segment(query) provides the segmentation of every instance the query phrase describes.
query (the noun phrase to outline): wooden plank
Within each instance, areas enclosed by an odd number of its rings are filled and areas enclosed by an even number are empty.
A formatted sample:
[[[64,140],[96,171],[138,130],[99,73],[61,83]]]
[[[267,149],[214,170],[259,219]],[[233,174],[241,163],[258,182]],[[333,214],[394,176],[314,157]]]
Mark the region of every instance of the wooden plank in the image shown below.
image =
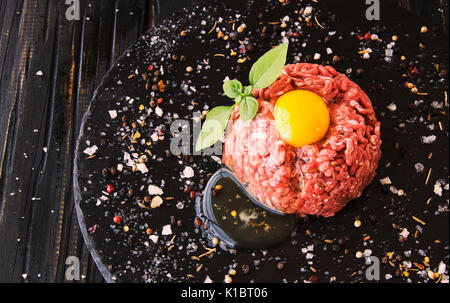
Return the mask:
[[[103,281],[84,246],[74,211],[72,196],[72,166],[74,146],[82,116],[93,94],[95,88],[118,55],[144,31],[149,19],[146,14],[149,1],[82,1],[82,21],[69,21],[65,19],[66,6],[59,0],[19,0],[0,2],[0,25],[2,32],[0,39],[0,98],[1,112],[0,134],[3,145],[1,149],[0,204],[0,282],[38,281],[43,282],[64,281],[66,256],[78,256],[82,264],[82,274],[87,277],[83,281]]]

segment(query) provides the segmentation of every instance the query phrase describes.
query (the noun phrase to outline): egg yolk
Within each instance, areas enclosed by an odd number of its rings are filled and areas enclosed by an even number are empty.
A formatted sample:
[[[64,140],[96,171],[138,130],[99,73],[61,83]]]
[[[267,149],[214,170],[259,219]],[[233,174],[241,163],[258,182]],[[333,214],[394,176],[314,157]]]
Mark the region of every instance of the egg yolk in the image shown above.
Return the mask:
[[[307,145],[315,143],[324,137],[329,128],[330,118],[327,105],[325,101],[322,97],[308,90],[294,90],[284,94],[278,98],[274,108],[274,117],[276,126],[280,135],[283,140],[290,145],[298,148]]]

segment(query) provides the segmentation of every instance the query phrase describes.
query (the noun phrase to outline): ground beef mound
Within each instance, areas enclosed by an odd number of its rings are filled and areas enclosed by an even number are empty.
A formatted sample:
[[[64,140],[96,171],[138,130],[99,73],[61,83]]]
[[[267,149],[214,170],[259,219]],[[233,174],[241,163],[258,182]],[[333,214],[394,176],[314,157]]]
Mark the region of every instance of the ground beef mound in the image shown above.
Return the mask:
[[[258,113],[249,125],[244,124],[239,118],[238,106],[233,110],[227,129],[223,153],[223,162],[233,170],[237,178],[246,185],[250,193],[270,208],[286,213],[295,213],[301,216],[314,215],[327,217],[332,216],[341,209],[351,200],[360,196],[365,187],[372,181],[381,155],[380,146],[380,124],[377,120],[370,100],[361,88],[347,77],[331,67],[305,63],[286,65],[281,76],[268,88],[252,91],[259,103]],[[283,142],[278,133],[273,118],[273,108],[278,97],[287,92],[296,89],[306,89],[320,95],[327,101],[331,119],[328,132],[324,139],[311,145],[295,148]]]

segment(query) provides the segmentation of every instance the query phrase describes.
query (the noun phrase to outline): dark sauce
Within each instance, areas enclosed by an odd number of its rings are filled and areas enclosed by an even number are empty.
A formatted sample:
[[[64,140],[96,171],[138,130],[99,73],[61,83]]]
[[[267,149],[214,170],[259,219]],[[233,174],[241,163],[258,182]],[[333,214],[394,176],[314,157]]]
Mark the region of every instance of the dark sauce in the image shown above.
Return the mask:
[[[229,169],[222,168],[211,177],[206,187],[202,198],[197,199],[196,211],[198,216],[208,223],[208,228],[204,231],[214,237],[218,238],[222,243],[231,248],[254,249],[264,249],[275,245],[288,239],[297,226],[297,218],[293,215],[287,215],[273,210],[266,207],[253,197],[245,190],[245,186],[239,182]]]

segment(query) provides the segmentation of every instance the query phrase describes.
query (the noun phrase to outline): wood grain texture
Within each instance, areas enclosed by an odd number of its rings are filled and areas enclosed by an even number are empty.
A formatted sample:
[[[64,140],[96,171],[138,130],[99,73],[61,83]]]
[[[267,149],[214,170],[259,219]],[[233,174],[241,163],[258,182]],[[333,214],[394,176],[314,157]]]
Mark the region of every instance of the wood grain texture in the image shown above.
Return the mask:
[[[80,257],[82,282],[102,282],[103,280],[84,245],[75,214],[72,193],[72,171],[74,147],[82,117],[97,86],[116,58],[144,32],[154,24],[172,12],[192,2],[188,0],[166,0],[162,1],[142,0],[81,0],[81,21],[68,21],[65,17],[65,0],[0,0],[0,230],[0,282],[65,282],[66,258],[70,256]],[[421,1],[391,0],[419,13],[433,11],[432,18],[442,18],[446,28],[448,15],[448,1]],[[444,12],[436,14],[436,7],[424,3],[436,3]],[[154,21],[153,4],[158,15]]]
[[[0,38],[0,193],[0,282],[63,282],[66,268],[65,261],[68,256],[80,257],[82,281],[98,282],[102,280],[84,245],[74,212],[72,193],[72,169],[74,146],[81,120],[96,87],[115,59],[152,24],[152,1],[145,0],[109,1],[81,1],[81,21],[68,21],[65,17],[66,6],[63,1],[12,0],[0,2],[0,26],[2,34]]]

